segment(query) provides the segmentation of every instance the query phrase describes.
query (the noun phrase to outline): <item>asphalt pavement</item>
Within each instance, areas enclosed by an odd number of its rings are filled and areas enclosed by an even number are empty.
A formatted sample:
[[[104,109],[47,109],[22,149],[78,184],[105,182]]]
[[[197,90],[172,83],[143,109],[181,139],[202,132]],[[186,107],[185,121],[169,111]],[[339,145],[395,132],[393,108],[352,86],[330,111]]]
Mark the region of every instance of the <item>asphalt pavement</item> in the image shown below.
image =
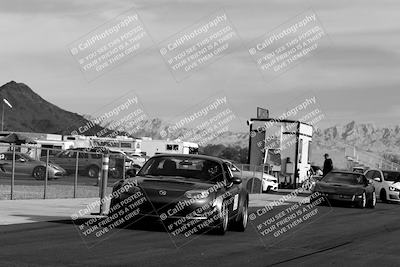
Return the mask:
[[[15,224],[0,226],[0,266],[398,266],[400,261],[399,246],[400,227],[399,220],[400,205],[377,203],[376,209],[361,209],[338,206],[318,206],[311,209],[305,204],[301,206],[292,201],[266,211],[261,207],[254,207],[250,209],[251,214],[256,214],[257,219],[251,220],[245,233],[229,231],[224,237],[208,233],[194,234],[184,243],[167,233],[163,225],[143,223],[126,228],[117,228],[112,230],[98,242],[92,243],[81,233],[79,227],[85,220],[73,221],[48,214],[43,214],[39,222],[33,223]],[[265,236],[260,231],[260,222],[277,218],[281,219],[284,212],[288,215],[288,210],[295,206],[298,210],[303,208],[303,215],[296,217],[302,221],[297,224],[291,221],[291,229],[284,233],[281,226]],[[317,210],[316,216],[310,217],[312,210]]]

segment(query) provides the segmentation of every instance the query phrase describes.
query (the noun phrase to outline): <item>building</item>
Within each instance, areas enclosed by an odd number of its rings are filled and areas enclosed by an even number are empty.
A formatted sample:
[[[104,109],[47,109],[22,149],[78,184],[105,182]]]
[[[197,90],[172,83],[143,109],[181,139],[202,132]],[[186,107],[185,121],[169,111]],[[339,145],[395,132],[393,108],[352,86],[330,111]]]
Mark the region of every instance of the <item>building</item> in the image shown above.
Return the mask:
[[[264,164],[272,165],[270,169],[279,172],[279,182],[282,184],[288,184],[292,187],[296,187],[308,178],[308,172],[310,168],[311,150],[313,127],[310,125],[299,121],[291,120],[280,120],[269,118],[251,118],[248,122],[250,134],[249,141],[249,164],[258,166]],[[270,159],[271,152],[280,156],[280,167],[272,163]]]

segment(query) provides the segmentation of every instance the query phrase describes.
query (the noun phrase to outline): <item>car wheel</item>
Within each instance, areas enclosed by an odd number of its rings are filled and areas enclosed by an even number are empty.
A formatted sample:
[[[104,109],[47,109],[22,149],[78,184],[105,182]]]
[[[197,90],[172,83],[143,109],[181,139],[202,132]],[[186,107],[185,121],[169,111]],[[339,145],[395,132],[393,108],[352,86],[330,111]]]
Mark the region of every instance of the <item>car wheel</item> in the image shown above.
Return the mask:
[[[87,171],[88,176],[91,178],[98,178],[99,171],[99,167],[94,165],[93,165],[89,167]]]
[[[216,223],[216,226],[214,230],[214,233],[220,235],[224,235],[226,232],[228,228],[229,218],[229,213],[228,208],[226,204],[226,202],[223,202],[221,206],[221,208],[218,215],[218,219]]]
[[[43,180],[45,179],[46,169],[46,168],[42,166],[38,166],[34,168],[32,175],[35,179],[39,180]]]
[[[358,207],[362,209],[366,207],[367,203],[367,199],[365,191],[364,193],[363,191],[362,198],[358,204]]]
[[[262,192],[264,193],[268,193],[269,192],[271,187],[269,186],[268,185],[266,189],[263,188]]]
[[[386,193],[386,191],[382,189],[380,193],[380,200],[385,203],[388,203]]]
[[[368,204],[368,208],[375,208],[376,204],[376,195],[375,190],[373,193],[372,191],[371,198]]]
[[[239,220],[234,222],[233,226],[233,230],[241,232],[243,232],[246,230],[248,221],[248,200],[246,199],[243,205],[239,216]]]

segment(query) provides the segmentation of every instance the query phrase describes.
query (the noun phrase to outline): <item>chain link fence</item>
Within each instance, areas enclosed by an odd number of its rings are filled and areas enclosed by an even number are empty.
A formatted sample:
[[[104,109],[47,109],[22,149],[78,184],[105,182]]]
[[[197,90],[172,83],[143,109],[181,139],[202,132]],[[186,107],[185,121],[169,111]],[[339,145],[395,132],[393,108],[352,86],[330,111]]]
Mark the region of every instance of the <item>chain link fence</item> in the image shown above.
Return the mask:
[[[21,146],[5,144],[0,144],[0,199],[40,199],[63,198],[91,198],[100,196],[101,172],[104,152],[85,149],[71,149],[65,150],[42,147],[27,144]],[[262,165],[236,164],[231,167],[234,176],[241,178],[244,186],[250,194],[258,194],[268,190],[273,187],[278,188],[278,184],[282,181],[282,177],[279,173],[270,171],[270,165]],[[132,166],[124,155],[114,155],[110,154],[110,158],[106,193],[111,193],[113,183],[125,178],[126,172]]]
[[[5,144],[0,144],[0,199],[19,199],[82,198],[99,197],[100,191],[100,183],[103,153],[84,149],[78,149],[64,150],[39,147],[32,145],[24,145],[20,146]],[[123,155],[110,155],[110,159],[108,176],[107,193],[111,193],[111,187],[113,183],[120,179],[124,179],[129,163]]]

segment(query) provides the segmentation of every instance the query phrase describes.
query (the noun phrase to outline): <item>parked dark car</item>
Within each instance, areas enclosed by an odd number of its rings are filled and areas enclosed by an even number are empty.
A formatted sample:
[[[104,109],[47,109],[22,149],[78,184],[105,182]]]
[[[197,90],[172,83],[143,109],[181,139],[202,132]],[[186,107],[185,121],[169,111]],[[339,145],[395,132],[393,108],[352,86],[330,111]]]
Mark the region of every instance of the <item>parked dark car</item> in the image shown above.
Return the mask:
[[[62,151],[54,155],[51,155],[49,159],[51,163],[55,163],[61,166],[69,173],[74,173],[76,169],[77,153],[79,151],[78,158],[78,172],[86,175],[92,178],[97,178],[102,165],[102,154],[90,153],[81,149],[67,149],[69,150]],[[45,156],[40,159],[45,160]]]
[[[179,222],[181,219],[194,221],[200,223],[215,219],[206,227],[220,234],[224,234],[229,226],[238,231],[246,231],[248,215],[248,193],[241,185],[241,179],[233,176],[226,162],[218,158],[199,155],[164,154],[154,156],[147,161],[135,177],[119,181],[114,185],[113,190],[109,216],[114,217],[119,207],[127,207],[128,200],[139,193],[146,197],[146,201],[140,205],[138,217],[154,219],[172,225],[171,221]],[[120,193],[128,185],[128,190]],[[173,228],[167,227],[170,231]]]
[[[103,153],[108,153],[110,157],[109,158],[109,175],[110,177],[119,179],[122,178],[123,169],[125,168],[125,171],[134,168],[137,172],[139,168],[131,167],[132,161],[128,158],[124,157],[124,155],[120,153],[113,151],[96,148],[72,148],[74,149],[69,149],[50,156],[49,160],[53,163],[57,164],[64,168],[68,173],[75,173],[77,161],[77,152],[79,152],[78,157],[78,173],[85,175],[91,178],[98,178],[99,173],[102,167],[102,161]],[[46,157],[40,158],[45,162]]]
[[[350,172],[332,171],[315,184],[313,190],[313,196],[319,195],[329,202],[343,202],[355,205],[360,208],[366,208],[364,207],[374,208],[376,203],[376,196],[375,189],[371,181],[366,178],[363,174]],[[315,201],[315,199],[311,199],[311,201]]]

